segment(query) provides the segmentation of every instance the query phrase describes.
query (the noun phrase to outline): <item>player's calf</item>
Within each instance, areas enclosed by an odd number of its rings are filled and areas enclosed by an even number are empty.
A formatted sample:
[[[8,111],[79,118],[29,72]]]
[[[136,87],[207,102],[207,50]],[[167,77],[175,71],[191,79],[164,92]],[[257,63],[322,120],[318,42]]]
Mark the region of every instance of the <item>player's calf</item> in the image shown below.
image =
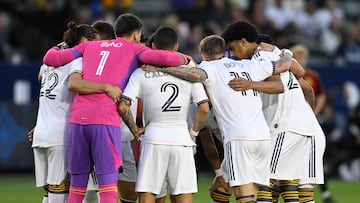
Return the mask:
[[[256,203],[256,200],[254,195],[244,195],[246,196],[241,196],[236,198],[236,203]]]

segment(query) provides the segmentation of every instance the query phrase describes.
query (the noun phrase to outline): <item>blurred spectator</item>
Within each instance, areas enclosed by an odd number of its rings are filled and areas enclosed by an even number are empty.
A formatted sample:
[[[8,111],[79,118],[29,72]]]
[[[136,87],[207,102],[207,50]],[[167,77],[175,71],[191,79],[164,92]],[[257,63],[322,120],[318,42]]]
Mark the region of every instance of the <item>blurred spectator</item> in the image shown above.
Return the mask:
[[[301,45],[295,45],[290,48],[293,53],[293,57],[304,67],[306,71],[304,76],[302,77],[313,87],[315,95],[315,104],[314,113],[318,116],[319,114],[322,110],[325,104],[326,100],[326,96],[325,89],[322,83],[320,76],[313,70],[309,68],[307,62],[308,64],[309,51],[305,46]]]
[[[321,30],[320,41],[323,52],[329,56],[333,55],[336,51],[340,44],[342,39],[341,36],[341,30],[343,26],[344,22],[344,14],[342,10],[338,6],[336,0],[325,0],[324,7],[317,10],[315,14],[317,22]]]
[[[294,24],[296,31],[296,35],[294,36],[296,41],[295,43],[299,43],[304,45],[314,52],[320,52],[318,42],[321,30],[316,20],[316,18],[315,13],[317,8],[315,0],[306,0],[305,8],[303,9],[298,10],[295,14],[296,18],[294,18]]]
[[[275,30],[284,30],[288,28],[293,22],[295,16],[294,15],[295,11],[289,6],[284,4],[283,0],[274,0],[276,1],[272,4],[267,4],[265,10],[265,15],[268,20],[269,20],[271,27]]]
[[[344,23],[344,19],[345,17],[343,11],[338,7],[337,0],[325,0],[324,3],[324,4],[319,10],[318,8],[315,14],[317,22],[322,30],[324,30],[328,29],[331,25],[332,24],[340,24],[340,25]]]
[[[219,26],[223,24],[228,24],[232,22],[231,13],[230,11],[229,13],[230,7],[228,1],[220,0],[211,0],[211,6],[210,11],[208,16],[208,20],[213,21],[215,21]],[[222,31],[222,28],[219,33],[219,35]]]
[[[42,6],[33,10],[28,8],[24,9],[22,4],[18,2],[14,2],[7,4],[1,4],[11,16],[12,20],[9,29],[8,41],[11,46],[12,54],[10,60],[14,63],[18,63],[29,60],[39,60],[47,49],[52,45],[61,42],[62,38],[62,34],[66,27],[64,19],[66,19],[65,14],[66,14],[63,10],[62,4],[57,4],[50,0],[46,0],[39,6]]]
[[[357,90],[354,94],[350,92],[348,92],[349,96],[351,94],[353,97],[352,101],[350,106],[352,106],[349,115],[349,132],[351,133],[355,140],[357,144],[360,144],[360,110],[359,91],[358,87],[354,84],[352,83],[353,86],[356,86]]]
[[[272,35],[274,31],[272,27],[267,19],[265,15],[265,10],[266,4],[265,0],[254,0],[250,2],[250,3],[248,11],[248,17],[249,21],[256,25],[259,30],[260,33]]]
[[[238,8],[242,10],[247,10],[249,7],[251,0],[230,0],[230,5],[231,3],[232,7],[234,7]]]
[[[345,100],[347,105],[348,111],[348,127],[347,131],[349,136],[343,138],[343,142],[348,156],[344,156],[344,158],[341,163],[339,167],[339,174],[342,179],[349,181],[353,181],[360,180],[360,161],[359,163],[360,153],[359,149],[360,145],[360,94],[358,86],[354,82],[350,81],[343,82],[342,88]]]
[[[353,23],[350,23],[345,29],[345,33],[343,38],[344,40],[340,45],[337,51],[335,56],[336,60],[336,63],[341,66],[344,66],[350,64],[360,64],[360,37],[359,39],[360,32],[357,28]]]
[[[320,31],[320,27],[316,21],[315,13],[317,8],[316,5],[315,0],[306,0],[305,8],[301,10],[298,10],[296,14],[296,18],[294,18],[294,22],[297,29],[299,33],[303,34],[306,37],[317,37]]]
[[[49,0],[41,0],[33,1],[29,0],[15,1],[0,1],[0,8],[7,13],[12,20],[7,29],[2,29],[2,22],[3,16],[0,11],[0,60],[11,60],[18,63],[34,60],[40,60],[46,49],[59,42],[62,38],[61,34],[66,27],[66,23],[71,20],[77,23],[92,23],[98,20],[103,20],[112,24],[119,14],[126,12],[136,12],[144,19],[145,27],[144,31],[147,35],[164,23],[168,24],[168,16],[173,16],[169,19],[177,19],[170,24],[175,28],[189,33],[193,32],[197,33],[197,30],[190,30],[193,28],[197,29],[199,24],[212,33],[219,34],[226,24],[235,20],[249,20],[257,26],[260,32],[271,35],[277,45],[282,48],[297,43],[305,44],[312,51],[311,59],[319,59],[319,62],[325,62],[328,56],[334,56],[340,44],[345,45],[346,38],[341,37],[342,30],[346,18],[345,13],[337,3],[343,5],[348,2],[332,0],[180,0],[158,0],[154,1],[146,0],[94,0],[90,1],[82,0],[65,1]],[[186,45],[195,43],[191,36],[181,37],[181,43]],[[189,53],[193,52],[194,46],[184,46],[182,50]],[[323,2],[320,8],[315,6],[315,2]],[[150,5],[163,7],[155,11]],[[4,57],[4,48],[8,57]],[[360,6],[360,2],[352,2]],[[145,2],[147,6],[141,7]],[[354,19],[346,19],[351,22]],[[352,57],[356,60],[360,57]],[[165,4],[169,6],[160,6]],[[30,38],[35,40],[26,40]]]
[[[323,112],[326,102],[327,98],[325,90],[320,77],[315,71],[308,68],[307,62],[309,54],[309,50],[305,46],[297,44],[289,49],[293,52],[293,57],[303,66],[306,72],[303,77],[312,87],[314,91],[315,95],[315,103],[314,112],[318,119]],[[326,168],[327,163],[326,163],[329,157],[328,146],[329,148],[329,133],[328,135],[329,129],[324,130],[326,137],[327,145],[324,156],[325,168],[324,184],[320,185],[322,193],[322,197],[325,203],[335,203],[330,192],[327,185],[327,178],[329,174]],[[326,121],[327,122],[331,122],[331,124],[337,123],[337,120],[334,122],[334,115],[331,108],[325,110],[329,110],[332,112],[324,112],[329,116]],[[319,120],[320,125],[324,128],[324,126],[328,127],[329,123],[325,123],[326,120]],[[331,126],[331,134],[333,131],[335,126]]]
[[[7,40],[9,32],[9,28],[10,18],[8,14],[5,11],[1,10],[0,11],[0,61],[4,60],[10,56],[6,55],[10,52],[10,48],[8,43]]]

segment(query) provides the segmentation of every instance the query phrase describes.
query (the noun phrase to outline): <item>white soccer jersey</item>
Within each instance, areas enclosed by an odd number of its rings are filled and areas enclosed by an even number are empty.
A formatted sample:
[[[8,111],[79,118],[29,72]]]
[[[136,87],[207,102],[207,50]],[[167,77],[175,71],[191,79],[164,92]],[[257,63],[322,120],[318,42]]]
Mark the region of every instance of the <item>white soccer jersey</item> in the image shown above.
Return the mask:
[[[205,91],[201,83],[192,83],[172,76],[162,72],[146,72],[141,69],[137,69],[131,76],[122,96],[132,99],[141,98],[143,107],[144,122],[147,126],[144,134],[141,139],[141,143],[146,143],[172,145],[177,145],[192,146],[196,144],[190,138],[187,122],[187,113],[191,102],[198,104],[208,101]]]
[[[33,140],[32,147],[47,147],[63,145],[67,145],[67,138],[66,134],[67,128],[69,122],[70,110],[74,95],[75,94],[68,90],[68,84],[67,82],[68,76],[74,72],[81,72],[82,68],[82,58],[79,58],[64,66],[56,68],[44,65],[41,66],[39,74],[42,77],[39,101],[39,106],[36,125]]]
[[[235,77],[241,77],[253,81],[261,81],[272,75],[274,71],[274,66],[272,61],[266,58],[267,52],[259,52],[250,60],[243,60],[237,61],[227,58],[223,58],[219,60],[211,61],[203,61],[199,66],[206,71],[208,77],[204,84],[208,92],[215,114],[221,132],[224,137],[224,144],[232,140],[270,140],[270,136],[269,129],[262,113],[262,102],[259,93],[254,90],[241,91],[239,92],[235,91],[228,86],[228,82]]]
[[[297,133],[302,135],[309,136],[322,135],[323,132],[313,111],[308,103],[305,98],[303,92],[299,83],[295,76],[289,71],[280,74],[281,80],[284,86],[284,93],[276,95],[271,96],[267,95],[267,97],[278,97],[278,99],[273,99],[273,101],[278,100],[275,112],[272,110],[271,116],[265,116],[268,120],[269,126],[272,132],[273,131],[283,132],[286,131]],[[271,111],[265,108],[264,113],[265,115]],[[267,106],[273,108],[274,104]]]

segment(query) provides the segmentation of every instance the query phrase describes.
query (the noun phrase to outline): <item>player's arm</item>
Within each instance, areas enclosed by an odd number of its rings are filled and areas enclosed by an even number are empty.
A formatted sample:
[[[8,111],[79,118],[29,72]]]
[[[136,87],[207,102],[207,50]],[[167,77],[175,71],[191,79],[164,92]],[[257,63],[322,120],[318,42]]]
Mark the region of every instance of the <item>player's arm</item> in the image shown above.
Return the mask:
[[[29,142],[31,142],[32,144],[34,132],[36,126],[35,126],[27,133]]]
[[[131,132],[138,141],[140,137],[143,134],[144,130],[144,128],[138,128],[136,124],[135,120],[130,108],[131,104],[131,100],[128,98],[122,97],[120,101],[119,108],[118,106],[119,113],[122,119],[130,130]]]
[[[208,102],[204,102],[200,104],[199,103],[197,110],[194,122],[192,127],[190,130],[190,134],[193,138],[194,137],[198,135],[200,131],[203,127],[206,121],[210,110],[209,108],[209,104]]]
[[[306,100],[314,110],[315,107],[315,94],[313,89],[311,85],[302,78],[299,78],[298,81],[302,89]]]
[[[51,66],[58,67],[66,64],[70,62],[76,58],[81,57],[84,50],[86,46],[86,42],[84,42],[72,48],[66,49],[61,49],[57,46],[55,46],[48,50],[43,59],[43,63],[49,66]]]
[[[200,131],[199,135],[204,152],[205,156],[214,170],[216,171],[220,169],[221,168],[221,164],[218,151],[214,141],[213,136],[210,129],[209,128],[205,128]]]
[[[327,97],[325,92],[322,92],[322,93],[316,96],[315,98],[316,98],[315,102],[314,111],[315,115],[317,115],[321,112],[324,107],[325,106]]]
[[[290,68],[290,70],[296,77],[298,79],[303,77],[305,73],[305,69],[299,64],[297,60],[293,58],[292,61]]]
[[[138,50],[138,56],[141,62],[145,64],[149,64],[163,66],[172,66],[174,67],[188,64],[190,61],[187,56],[177,52],[173,52],[165,50],[153,50],[147,47],[139,45]]]
[[[191,82],[203,82],[207,79],[207,75],[205,71],[203,69],[199,68],[194,68],[186,66],[172,67],[164,67],[162,68],[154,66],[148,65],[147,65],[143,68],[145,71],[156,72],[154,71],[159,71],[170,74],[171,75],[178,78]]]
[[[229,186],[225,181],[223,177],[224,173],[222,168],[221,167],[221,163],[217,148],[212,134],[210,129],[209,128],[205,128],[200,131],[199,135],[204,152],[205,156],[209,162],[213,169],[215,173],[215,178],[211,187],[209,190],[210,190],[212,194],[214,191],[220,187],[224,189],[226,190],[224,191],[229,191]]]
[[[271,94],[283,93],[284,91],[284,87],[280,79],[280,75],[273,75],[263,81],[253,82],[255,81],[250,81],[246,79],[239,77],[237,77],[232,80],[228,83],[229,86],[236,91],[240,91],[245,90],[252,89],[256,90],[260,92]]]
[[[112,99],[117,103],[119,102],[122,92],[118,87],[107,84],[91,82],[83,79],[81,74],[78,72],[74,72],[69,76],[68,81],[68,89],[72,91],[81,94],[105,93]]]
[[[280,56],[280,57],[287,56],[281,61],[276,62],[279,63],[284,63],[289,60],[291,59],[292,61],[290,67],[290,71],[298,78],[302,78],[305,73],[305,72],[304,68],[296,61],[297,60],[292,58],[293,54],[289,49],[284,49],[280,50],[279,48],[274,45],[262,42],[258,45],[256,52],[261,51],[268,51]],[[285,72],[281,69],[277,71],[276,72],[275,70],[276,74],[283,72]],[[278,64],[278,66],[281,66],[281,64]],[[283,69],[286,71],[286,68]]]
[[[283,72],[285,72],[289,70],[292,63],[292,54],[288,53],[289,52],[285,52],[279,57],[281,58],[277,61],[275,63],[274,75],[279,74]]]

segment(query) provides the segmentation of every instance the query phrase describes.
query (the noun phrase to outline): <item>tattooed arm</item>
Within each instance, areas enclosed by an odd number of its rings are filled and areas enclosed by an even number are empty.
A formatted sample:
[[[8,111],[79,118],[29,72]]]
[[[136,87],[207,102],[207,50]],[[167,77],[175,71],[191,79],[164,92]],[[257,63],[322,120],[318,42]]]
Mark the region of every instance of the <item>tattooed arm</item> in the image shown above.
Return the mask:
[[[289,70],[292,63],[292,55],[288,53],[285,52],[278,61],[275,62],[275,74],[278,74]]]
[[[191,68],[186,66],[172,67],[162,67],[164,68],[157,67],[150,65],[146,65],[143,69],[146,71],[152,71],[150,72],[159,71],[170,74],[171,75],[190,82],[203,82],[206,80],[207,76],[207,75],[203,69],[197,68]]]
[[[303,77],[305,73],[305,69],[299,64],[297,60],[293,58],[292,61],[292,63],[290,67],[290,71],[294,74],[297,79],[301,78]]]
[[[138,141],[140,137],[143,134],[144,130],[144,128],[138,128],[135,121],[134,117],[132,114],[131,109],[130,111],[131,102],[129,99],[125,98],[121,98],[119,106],[119,112],[121,117],[130,130],[131,132]]]

